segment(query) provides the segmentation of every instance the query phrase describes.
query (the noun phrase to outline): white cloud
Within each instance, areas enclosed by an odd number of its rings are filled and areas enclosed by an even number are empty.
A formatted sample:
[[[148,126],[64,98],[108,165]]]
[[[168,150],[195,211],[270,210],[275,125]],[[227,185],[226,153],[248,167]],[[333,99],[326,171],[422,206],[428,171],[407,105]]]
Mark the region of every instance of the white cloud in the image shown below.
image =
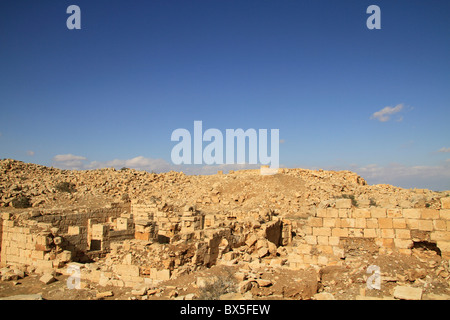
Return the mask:
[[[446,148],[444,147],[440,149],[439,148],[438,152],[443,153],[450,153],[450,148]]]
[[[83,165],[83,162],[88,159],[87,158],[82,156],[78,156],[71,154],[65,154],[61,155],[57,155],[53,157],[53,161],[55,162],[55,166],[58,167],[65,169],[82,169]]]
[[[53,160],[57,162],[73,161],[78,160],[86,160],[87,158],[82,156],[78,156],[70,154],[66,154],[62,155],[58,155],[54,156]]]
[[[403,104],[399,104],[394,107],[387,106],[380,110],[372,114],[370,119],[375,119],[381,121],[379,122],[384,122],[389,121],[392,115],[399,112],[404,108]],[[404,117],[400,117],[396,120],[398,121],[402,121]]]
[[[436,165],[420,166],[409,166],[397,163],[393,163],[386,166],[380,166],[376,164],[352,168],[352,170],[364,178],[370,184],[390,184],[401,187],[408,188],[425,188],[435,190],[450,190],[450,159],[447,160]]]
[[[123,160],[124,159],[115,159],[107,161],[101,162],[97,161],[93,161],[84,166],[86,170],[87,169],[92,169],[109,168],[113,167],[119,169],[124,167],[133,169],[150,171],[159,172],[170,171],[171,167],[169,163],[162,159],[146,158],[142,156],[137,157]]]
[[[31,150],[29,150],[26,152],[28,156],[34,156],[35,154],[35,152]]]

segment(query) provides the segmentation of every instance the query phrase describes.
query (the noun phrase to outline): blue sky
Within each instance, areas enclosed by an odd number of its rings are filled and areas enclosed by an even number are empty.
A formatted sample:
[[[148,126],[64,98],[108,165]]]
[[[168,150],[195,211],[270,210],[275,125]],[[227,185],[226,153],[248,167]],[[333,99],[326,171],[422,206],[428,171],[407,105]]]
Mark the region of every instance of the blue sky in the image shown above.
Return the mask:
[[[388,183],[403,187],[450,189],[450,26],[448,1],[322,0],[257,0],[178,1],[172,0],[94,1],[46,1],[2,0],[0,8],[0,157],[65,168],[85,169],[107,166],[126,166],[155,171],[173,170],[170,155],[175,143],[170,140],[171,132],[179,127],[193,131],[194,120],[202,120],[204,129],[280,129],[280,164],[287,167],[317,168],[355,171],[371,183]],[[68,30],[66,8],[74,3],[81,8],[81,30]],[[381,30],[368,30],[366,8],[374,3],[381,8]]]

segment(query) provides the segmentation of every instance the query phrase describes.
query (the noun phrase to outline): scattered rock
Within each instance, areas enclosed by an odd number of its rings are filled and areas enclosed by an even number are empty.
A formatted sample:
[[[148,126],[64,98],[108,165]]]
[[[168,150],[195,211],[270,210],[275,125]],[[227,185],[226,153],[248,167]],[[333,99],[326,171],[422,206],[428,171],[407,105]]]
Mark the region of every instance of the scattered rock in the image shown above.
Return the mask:
[[[336,300],[332,293],[325,292],[315,294],[312,298],[314,300]]]
[[[97,299],[102,299],[107,297],[111,297],[114,296],[113,292],[111,291],[104,291],[106,292],[97,293],[96,296]]]
[[[56,278],[54,278],[53,274],[49,273],[45,273],[45,274],[41,276],[39,280],[45,284],[47,285],[56,281]]]

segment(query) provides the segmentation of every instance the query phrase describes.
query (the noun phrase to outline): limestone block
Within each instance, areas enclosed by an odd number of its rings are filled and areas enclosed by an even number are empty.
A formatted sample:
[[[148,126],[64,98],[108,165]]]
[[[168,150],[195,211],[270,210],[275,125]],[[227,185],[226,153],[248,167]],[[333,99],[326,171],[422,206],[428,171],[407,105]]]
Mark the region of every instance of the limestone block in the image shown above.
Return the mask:
[[[443,259],[450,259],[450,241],[446,241],[438,240],[437,243],[437,247],[441,250],[441,254]]]
[[[393,228],[393,219],[391,218],[379,218],[378,221],[380,230],[381,229],[388,229]]]
[[[339,237],[348,237],[348,228],[333,228],[332,231],[332,236]]]
[[[9,220],[11,216],[12,215],[8,212],[5,212],[1,214],[1,219],[4,220]]]
[[[336,227],[336,223],[337,219],[335,218],[323,218],[323,226],[326,227],[332,227],[330,228]]]
[[[395,233],[396,238],[401,239],[411,239],[411,235],[410,230],[406,229],[397,229],[396,228]]]
[[[316,248],[318,249],[320,253],[327,254],[333,254],[333,248],[335,247],[328,245],[317,245]]]
[[[163,281],[170,280],[170,270],[166,269],[165,270],[161,270],[157,271],[156,272],[154,276],[152,274],[152,278],[154,278],[154,280],[158,280]]]
[[[357,221],[353,218],[341,218],[339,221],[339,226],[340,228],[344,228],[355,227],[355,221]]]
[[[413,241],[412,240],[402,239],[394,239],[394,244],[396,248],[406,249],[410,249],[413,245]]]
[[[369,228],[379,228],[378,219],[374,218],[370,218],[372,219],[366,219],[366,227]]]
[[[303,260],[304,263],[307,264],[311,264],[316,265],[317,263],[318,257],[315,255],[304,255]]]
[[[91,231],[92,233],[92,239],[97,239],[101,240],[106,234],[108,229],[106,225],[102,224],[93,224],[92,227]]]
[[[320,265],[327,265],[328,263],[328,257],[324,255],[320,255],[319,257],[318,255],[317,263]]]
[[[356,218],[355,221],[355,227],[358,228],[366,228],[366,219],[364,218]]]
[[[340,242],[340,238],[339,237],[335,237],[332,236],[328,237],[328,241],[329,245],[334,246],[338,246]]]
[[[355,228],[348,228],[348,231],[349,237],[363,237],[363,229]]]
[[[381,245],[385,248],[394,248],[394,239],[388,238],[384,238],[382,239],[381,240]]]
[[[371,217],[370,210],[368,209],[354,209],[352,215],[353,218],[369,218]]]
[[[350,210],[348,209],[338,209],[338,217],[341,218],[346,218],[350,217],[351,213],[350,215]]]
[[[430,233],[430,239],[433,241],[450,241],[450,231],[434,231]]]
[[[415,288],[407,286],[398,286],[394,288],[394,292],[393,294],[395,298],[405,300],[421,300],[422,298],[422,289],[420,288]]]
[[[374,208],[370,208],[371,217],[374,218],[385,218],[386,216],[386,209],[382,208],[380,208],[372,207]]]
[[[421,219],[439,219],[439,210],[426,208],[427,209],[421,209]]]
[[[120,264],[118,264],[113,266],[113,271],[118,274],[122,276],[126,276],[139,277],[140,272],[139,271],[139,267],[134,265]]]
[[[418,229],[422,231],[432,231],[433,229],[433,222],[430,220],[424,220],[420,219],[418,222]]]
[[[317,241],[319,245],[326,245],[330,244],[328,242],[328,236],[317,236]]]
[[[378,237],[377,230],[375,229],[364,229],[364,237],[367,238],[374,238]]]
[[[434,230],[438,230],[445,231],[447,228],[447,222],[444,220],[433,220],[433,226]]]
[[[45,274],[41,276],[39,280],[45,284],[46,284],[46,285],[56,281],[56,280],[51,273],[45,273]]]
[[[62,251],[62,252],[58,254],[58,259],[63,262],[67,262],[71,261],[72,257],[72,252],[67,250],[66,250]]]
[[[328,213],[327,208],[317,208],[316,211],[316,215],[317,217],[321,217],[323,218],[328,217],[327,213],[327,211]]]
[[[246,241],[246,245],[249,247],[250,247],[256,243],[258,239],[256,236],[257,235],[252,234]]]
[[[387,209],[387,217],[390,218],[399,218],[403,217],[402,212],[402,210],[397,208],[393,209]]]
[[[419,227],[419,219],[408,219],[410,218],[406,219],[406,222],[407,228],[412,229],[418,229]]]
[[[312,226],[313,227],[321,227],[323,226],[323,222],[322,218],[312,217],[311,216],[308,220],[308,225]]]
[[[338,218],[339,216],[339,210],[334,208],[327,208],[326,211],[326,216],[330,218]]]
[[[441,209],[440,212],[440,218],[446,220],[450,220],[450,209]],[[450,198],[449,196],[448,198]]]
[[[396,229],[405,229],[406,227],[406,220],[403,218],[395,218],[392,220],[393,228]]]
[[[421,215],[421,210],[419,209],[404,209],[402,210],[403,216],[404,218],[413,219],[420,219]]]
[[[317,244],[317,236],[310,235],[306,235],[305,237],[304,235],[304,238],[307,244],[309,244],[313,245]]]
[[[441,198],[441,208],[444,209],[450,209],[450,197],[446,196],[448,197],[445,197]]]
[[[380,230],[381,232],[381,237],[384,238],[394,238],[395,236],[394,229],[382,229]]]
[[[336,206],[334,206],[338,209],[348,209],[352,208],[352,200],[350,199],[336,199]]]
[[[313,227],[313,235],[316,236],[331,236],[331,228],[325,227]]]

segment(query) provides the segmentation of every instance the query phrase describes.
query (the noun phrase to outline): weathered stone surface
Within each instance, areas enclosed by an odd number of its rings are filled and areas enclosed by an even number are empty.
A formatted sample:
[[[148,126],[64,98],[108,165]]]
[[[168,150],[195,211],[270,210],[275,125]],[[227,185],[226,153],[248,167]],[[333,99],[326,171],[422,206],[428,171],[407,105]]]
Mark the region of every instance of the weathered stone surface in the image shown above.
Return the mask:
[[[40,294],[25,294],[23,295],[17,295],[6,297],[4,297],[0,298],[0,300],[43,300],[42,295]]]
[[[394,288],[394,295],[393,293],[394,298],[405,300],[421,300],[422,298],[422,291],[424,291],[420,288],[416,288],[407,286],[398,286]]]
[[[111,297],[115,295],[114,294],[112,291],[106,291],[104,292],[100,292],[96,294],[96,298],[98,299],[102,299],[107,297]]]
[[[50,273],[45,273],[45,274],[41,276],[39,280],[45,284],[47,285],[48,284],[55,282],[56,280],[52,274]]]

